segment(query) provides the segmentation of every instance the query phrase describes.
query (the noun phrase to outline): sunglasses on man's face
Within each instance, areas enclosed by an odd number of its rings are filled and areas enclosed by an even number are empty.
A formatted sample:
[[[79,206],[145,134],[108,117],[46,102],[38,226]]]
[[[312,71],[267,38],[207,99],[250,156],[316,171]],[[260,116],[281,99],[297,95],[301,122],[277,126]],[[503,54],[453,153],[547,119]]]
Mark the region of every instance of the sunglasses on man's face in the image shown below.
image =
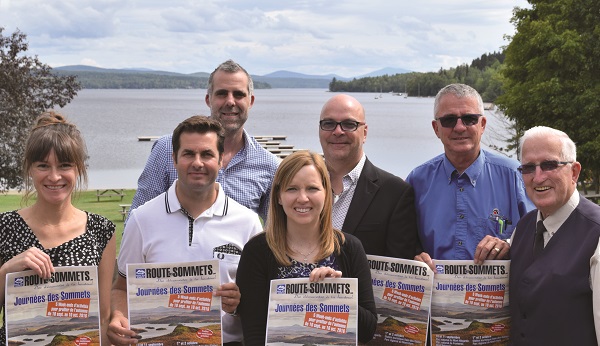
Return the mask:
[[[574,162],[559,161],[553,160],[545,161],[538,164],[527,164],[519,166],[517,170],[523,174],[530,174],[535,172],[538,165],[541,169],[541,170],[546,172],[556,170],[560,166],[569,164]]]
[[[459,118],[465,126],[470,126],[474,125],[478,123],[479,119],[482,115],[480,114],[466,114],[459,116],[453,114],[449,114],[442,117],[435,118],[435,120],[439,120],[443,128],[454,128],[456,125]]]

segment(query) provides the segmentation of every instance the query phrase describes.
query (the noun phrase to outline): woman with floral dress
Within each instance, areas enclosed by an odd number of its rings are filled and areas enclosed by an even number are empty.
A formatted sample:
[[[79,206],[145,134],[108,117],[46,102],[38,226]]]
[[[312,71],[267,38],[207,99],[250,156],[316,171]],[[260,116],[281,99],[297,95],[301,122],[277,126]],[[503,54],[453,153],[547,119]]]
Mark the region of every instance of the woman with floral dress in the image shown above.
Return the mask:
[[[4,308],[6,274],[26,270],[33,270],[43,279],[49,279],[57,266],[97,266],[100,304],[101,337],[103,344],[109,344],[105,333],[110,315],[110,291],[116,254],[115,225],[104,217],[77,209],[71,202],[73,192],[88,183],[86,167],[87,150],[80,133],[74,124],[67,122],[59,113],[47,112],[38,117],[26,143],[23,164],[23,170],[26,192],[23,198],[25,206],[35,193],[34,203],[21,209],[0,214],[0,306]],[[0,331],[0,342],[4,343],[6,339],[5,322]]]

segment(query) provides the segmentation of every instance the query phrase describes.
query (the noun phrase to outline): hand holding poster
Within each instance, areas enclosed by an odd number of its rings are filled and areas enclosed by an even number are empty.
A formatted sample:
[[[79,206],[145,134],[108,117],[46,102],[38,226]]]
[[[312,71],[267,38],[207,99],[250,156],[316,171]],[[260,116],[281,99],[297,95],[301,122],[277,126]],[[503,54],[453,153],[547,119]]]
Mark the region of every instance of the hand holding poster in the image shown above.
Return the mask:
[[[267,345],[327,344],[344,345],[357,345],[358,288],[357,278],[344,278],[328,279],[318,282],[310,282],[308,278],[298,278],[296,279],[280,279],[271,281],[266,340]]]
[[[68,343],[83,346],[100,344],[100,334],[97,268],[93,266],[70,266],[68,267],[55,267],[55,273],[47,280],[42,279],[32,270],[7,274],[5,295],[7,340],[8,344],[42,345]]]
[[[433,272],[424,262],[371,255],[367,255],[371,271],[373,290],[378,316],[377,330],[371,343],[379,345],[425,345],[426,339],[433,281]]]
[[[128,264],[127,272],[128,303],[130,328],[142,337],[138,345],[150,345],[156,346],[165,345],[221,345],[222,340],[221,325],[221,298],[212,294],[220,286],[219,264],[218,260],[180,263],[142,264]]]
[[[435,260],[436,272],[434,279],[434,283],[431,313],[432,345],[502,345],[508,343],[510,324],[508,294],[508,284],[510,261],[487,261],[481,265],[476,265],[471,261],[449,261]]]

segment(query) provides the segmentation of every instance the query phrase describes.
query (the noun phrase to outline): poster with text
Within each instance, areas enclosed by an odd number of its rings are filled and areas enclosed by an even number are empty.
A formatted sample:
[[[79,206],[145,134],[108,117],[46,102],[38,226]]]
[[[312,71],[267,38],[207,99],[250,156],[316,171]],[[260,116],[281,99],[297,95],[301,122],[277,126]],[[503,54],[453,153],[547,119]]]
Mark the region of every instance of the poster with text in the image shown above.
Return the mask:
[[[357,345],[358,293],[358,282],[356,278],[330,278],[317,282],[309,282],[309,278],[299,278],[295,279],[280,279],[271,281],[266,340],[266,345]]]
[[[510,325],[509,303],[508,299],[509,293],[508,286],[510,261],[498,260],[487,261],[481,265],[474,264],[472,260],[460,261],[448,261],[434,260],[435,270],[431,312],[432,346],[457,345],[504,345],[508,344]]]
[[[222,339],[221,314],[221,298],[212,294],[220,286],[219,264],[218,260],[192,262],[151,264],[127,264],[127,279],[128,301],[130,327],[141,337],[138,346],[182,346],[205,345],[221,345]]]
[[[100,329],[97,268],[93,266],[69,266],[67,267],[55,267],[55,271],[49,279],[42,279],[32,270],[10,273],[6,277],[5,297],[6,317],[7,345],[74,345],[83,346],[100,345]]]
[[[367,255],[371,271],[373,291],[377,308],[378,320],[377,329],[371,343],[379,345],[425,345],[426,341],[434,275],[431,269],[423,262],[372,255]]]

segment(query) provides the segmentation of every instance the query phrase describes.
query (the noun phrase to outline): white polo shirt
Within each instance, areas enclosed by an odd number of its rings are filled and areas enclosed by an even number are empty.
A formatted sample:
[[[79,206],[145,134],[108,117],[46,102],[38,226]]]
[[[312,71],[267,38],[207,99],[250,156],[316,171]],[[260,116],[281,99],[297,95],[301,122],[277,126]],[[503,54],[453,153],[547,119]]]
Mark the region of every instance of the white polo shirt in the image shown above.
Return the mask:
[[[237,266],[244,246],[251,237],[263,231],[261,223],[257,214],[226,196],[220,184],[215,183],[218,188],[218,194],[215,203],[193,221],[193,231],[190,244],[190,220],[183,212],[175,191],[176,180],[167,191],[132,211],[124,231],[118,258],[118,269],[121,276],[126,277],[128,263],[158,263],[183,262],[216,259],[220,260],[221,283],[235,282]],[[223,313],[223,342],[242,341],[242,331],[239,319]]]

